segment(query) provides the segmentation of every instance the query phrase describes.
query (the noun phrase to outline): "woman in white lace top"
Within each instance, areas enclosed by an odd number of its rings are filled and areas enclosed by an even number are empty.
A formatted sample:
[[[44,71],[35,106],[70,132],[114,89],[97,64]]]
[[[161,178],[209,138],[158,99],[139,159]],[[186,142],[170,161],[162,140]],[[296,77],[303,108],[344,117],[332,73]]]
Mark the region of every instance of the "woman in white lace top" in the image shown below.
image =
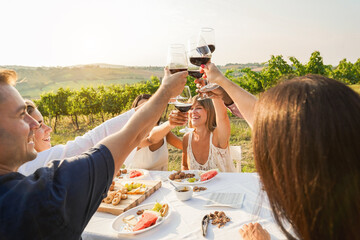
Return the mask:
[[[230,132],[230,122],[227,113],[226,107],[220,98],[199,100],[199,96],[195,96],[193,99],[193,104],[191,110],[189,111],[190,125],[195,130],[184,135],[183,141],[182,170],[208,170],[216,168],[224,172],[236,172],[230,156],[229,146]]]

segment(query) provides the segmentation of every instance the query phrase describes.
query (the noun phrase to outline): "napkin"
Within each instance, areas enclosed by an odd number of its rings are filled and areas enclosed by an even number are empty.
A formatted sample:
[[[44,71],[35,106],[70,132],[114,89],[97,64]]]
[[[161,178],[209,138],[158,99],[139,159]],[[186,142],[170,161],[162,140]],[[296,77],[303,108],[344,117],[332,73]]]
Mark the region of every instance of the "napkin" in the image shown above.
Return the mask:
[[[212,193],[210,196],[210,197],[205,205],[207,207],[222,207],[241,208],[242,206],[245,194],[243,193]]]

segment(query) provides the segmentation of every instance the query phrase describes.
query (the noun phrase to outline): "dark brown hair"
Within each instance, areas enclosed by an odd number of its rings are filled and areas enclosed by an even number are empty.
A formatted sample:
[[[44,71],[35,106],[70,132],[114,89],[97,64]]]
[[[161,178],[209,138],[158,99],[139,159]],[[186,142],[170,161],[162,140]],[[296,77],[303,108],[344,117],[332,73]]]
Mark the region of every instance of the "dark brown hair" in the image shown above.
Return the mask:
[[[283,221],[288,221],[292,226],[296,235],[301,239],[360,239],[360,221],[360,96],[348,87],[332,79],[317,75],[308,75],[283,82],[262,94],[260,100],[256,105],[253,138],[254,155],[256,166],[264,188],[268,196],[275,219],[289,239],[293,239],[292,235],[286,231],[283,225]]]
[[[215,109],[213,103],[211,99],[201,99],[200,101],[200,97],[201,96],[197,95],[192,98],[192,105],[196,104],[197,103],[201,105],[206,110],[207,114],[206,124],[207,128],[210,132],[213,132],[215,129],[217,125],[216,124],[216,116]],[[191,128],[192,126],[191,121],[190,120],[189,125]]]
[[[149,98],[153,95],[149,94],[140,94],[142,95],[138,95],[133,102],[131,108],[133,108],[137,107],[139,102],[144,99],[146,100],[151,99]]]
[[[141,100],[147,100],[151,98],[153,96],[150,94],[140,94],[142,95],[138,95],[133,102],[131,108],[136,108]],[[159,125],[161,121],[161,118],[160,118],[157,123],[157,125]]]
[[[32,113],[37,108],[34,102],[28,99],[25,99],[24,101],[26,105],[26,109],[28,114],[31,115]]]

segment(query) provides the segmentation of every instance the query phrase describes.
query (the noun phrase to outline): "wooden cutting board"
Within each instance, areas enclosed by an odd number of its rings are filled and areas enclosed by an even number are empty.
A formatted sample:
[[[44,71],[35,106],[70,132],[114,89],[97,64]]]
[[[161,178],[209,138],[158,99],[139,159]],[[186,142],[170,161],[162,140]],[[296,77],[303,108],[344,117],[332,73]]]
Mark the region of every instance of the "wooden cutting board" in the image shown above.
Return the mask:
[[[125,183],[132,183],[130,182],[145,184],[148,188],[144,194],[140,195],[132,195],[128,194],[128,198],[124,200],[121,200],[119,204],[117,205],[108,204],[104,203],[101,203],[97,211],[110,213],[116,215],[118,215],[136,206],[137,206],[152,194],[158,189],[161,187],[161,181],[145,180],[119,180],[115,182],[115,189],[119,189],[120,185],[125,185]]]

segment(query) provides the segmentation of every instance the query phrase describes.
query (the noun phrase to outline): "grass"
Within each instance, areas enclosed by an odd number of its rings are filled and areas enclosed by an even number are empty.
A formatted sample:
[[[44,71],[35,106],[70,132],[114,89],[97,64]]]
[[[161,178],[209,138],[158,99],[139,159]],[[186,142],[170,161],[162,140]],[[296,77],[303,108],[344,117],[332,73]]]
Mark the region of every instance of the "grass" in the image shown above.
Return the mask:
[[[360,84],[356,84],[352,85],[348,85],[348,86],[358,93],[360,94]]]
[[[251,129],[244,120],[240,119],[234,117],[230,119],[231,123],[231,130],[230,145],[240,145],[242,148],[242,172],[254,172],[256,171],[253,159],[251,139]],[[80,130],[74,130],[74,129],[69,118],[63,117],[58,124],[57,133],[52,133],[52,145],[65,144],[67,141],[75,139],[76,136],[81,136],[101,123],[100,119],[96,119],[93,123],[88,123],[87,119],[83,117],[80,117]],[[181,168],[182,151],[168,144],[169,156],[169,161],[168,170],[180,170]],[[175,128],[173,131],[176,135],[181,137],[183,135],[178,132],[180,128]]]

